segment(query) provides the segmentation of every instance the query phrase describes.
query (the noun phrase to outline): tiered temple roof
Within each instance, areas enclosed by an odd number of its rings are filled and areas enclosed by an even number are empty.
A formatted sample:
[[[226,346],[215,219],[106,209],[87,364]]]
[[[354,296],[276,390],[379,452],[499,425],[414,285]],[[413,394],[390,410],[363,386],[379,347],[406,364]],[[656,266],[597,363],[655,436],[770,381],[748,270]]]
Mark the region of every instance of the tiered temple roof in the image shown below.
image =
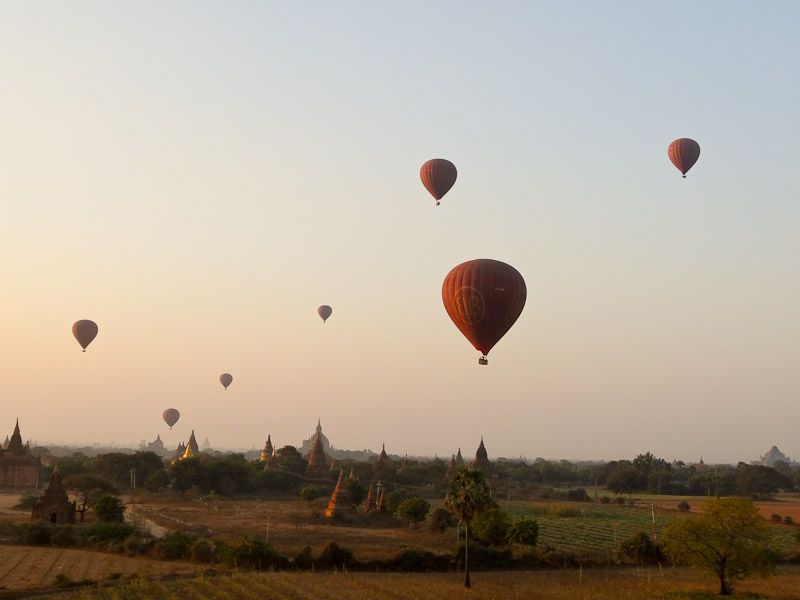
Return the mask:
[[[488,458],[488,454],[484,444],[483,438],[481,435],[481,440],[478,448],[476,452],[476,456],[471,465],[472,466],[479,469],[487,469],[491,468],[491,464]]]
[[[376,511],[377,507],[372,484],[370,484],[367,496],[365,503],[364,511],[367,513],[371,513]]]
[[[458,467],[457,464],[455,454],[451,455],[451,461],[449,462],[448,467],[446,474],[446,478],[449,479],[454,475]]]
[[[455,457],[457,467],[458,466],[462,466],[466,463],[465,462],[462,455],[460,447],[459,446],[457,453]]]
[[[312,439],[311,449],[308,455],[306,470],[306,476],[310,478],[318,478],[320,479],[329,477],[329,465],[323,448],[322,439],[322,432],[320,423],[318,422],[317,429]]]
[[[329,518],[342,513],[354,511],[354,506],[344,476],[343,470],[340,470],[339,477],[335,488],[329,501],[328,506],[325,510],[325,516]]]
[[[268,462],[273,456],[275,450],[271,441],[271,434],[269,434],[264,448],[260,453],[260,462]]]

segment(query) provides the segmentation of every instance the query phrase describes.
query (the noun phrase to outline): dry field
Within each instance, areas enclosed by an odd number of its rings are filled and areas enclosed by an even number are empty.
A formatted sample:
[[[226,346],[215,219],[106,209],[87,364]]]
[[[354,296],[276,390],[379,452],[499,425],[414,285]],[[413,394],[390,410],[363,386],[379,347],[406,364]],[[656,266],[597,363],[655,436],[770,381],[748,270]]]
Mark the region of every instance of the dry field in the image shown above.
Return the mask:
[[[380,525],[377,521],[374,527],[367,524],[351,526],[332,523],[320,516],[322,501],[315,502],[314,509],[319,516],[314,517],[307,503],[300,500],[232,500],[216,499],[211,502],[188,501],[175,498],[160,498],[138,504],[148,510],[143,515],[160,525],[174,528],[175,524],[157,517],[153,513],[165,514],[191,524],[188,529],[193,531],[212,530],[214,539],[234,539],[243,535],[258,536],[265,540],[269,522],[269,543],[282,553],[288,555],[294,554],[309,545],[316,554],[329,542],[333,541],[354,551],[357,558],[391,558],[403,547],[410,547],[448,553],[455,545],[455,530],[443,535],[431,534],[424,523],[414,528]]]
[[[88,600],[133,600],[154,598],[184,600],[441,600],[468,598],[474,600],[696,600],[714,598],[714,581],[698,573],[683,569],[609,570],[577,570],[474,573],[473,588],[468,591],[463,588],[461,574],[286,573],[236,574],[229,576],[205,577],[167,582],[135,580],[112,586],[90,588],[52,597]],[[774,578],[750,580],[736,584],[736,596],[764,600],[797,600],[800,596],[800,567],[782,568]]]
[[[58,575],[63,575],[74,581],[90,580],[95,581],[105,580],[116,574],[124,576],[138,575],[144,577],[158,576],[170,574],[191,574],[200,573],[204,568],[192,564],[180,562],[164,562],[82,550],[24,546],[0,545],[0,590],[19,590],[52,586]]]

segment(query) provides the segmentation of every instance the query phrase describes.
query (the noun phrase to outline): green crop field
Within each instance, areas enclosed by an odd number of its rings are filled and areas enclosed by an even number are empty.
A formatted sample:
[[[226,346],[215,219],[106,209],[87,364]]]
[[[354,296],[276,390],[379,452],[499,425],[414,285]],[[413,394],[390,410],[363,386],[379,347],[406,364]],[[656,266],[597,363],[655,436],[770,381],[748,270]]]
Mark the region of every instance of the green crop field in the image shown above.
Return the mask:
[[[503,503],[504,508],[515,518],[526,516],[534,517],[540,525],[539,545],[551,545],[557,549],[578,554],[609,554],[614,552],[620,544],[639,532],[652,533],[652,516],[649,507],[575,503],[536,502],[516,503]],[[800,552],[800,543],[797,538],[800,528],[796,526],[774,525],[773,532],[775,537],[774,548],[782,553]],[[661,532],[669,523],[680,518],[691,518],[692,515],[656,508],[655,513],[656,533]]]
[[[156,598],[167,600],[403,600],[443,600],[465,598],[477,600],[520,600],[532,598],[539,600],[697,600],[714,598],[715,581],[707,576],[685,569],[588,569],[515,572],[480,572],[474,574],[472,590],[466,591],[462,585],[462,576],[457,573],[429,574],[363,573],[273,573],[225,575],[213,577],[200,577],[169,582],[137,580],[62,593],[50,597],[74,600],[142,600]],[[780,569],[775,578],[750,580],[736,584],[737,595],[766,600],[797,600],[800,587],[800,567],[787,567]]]

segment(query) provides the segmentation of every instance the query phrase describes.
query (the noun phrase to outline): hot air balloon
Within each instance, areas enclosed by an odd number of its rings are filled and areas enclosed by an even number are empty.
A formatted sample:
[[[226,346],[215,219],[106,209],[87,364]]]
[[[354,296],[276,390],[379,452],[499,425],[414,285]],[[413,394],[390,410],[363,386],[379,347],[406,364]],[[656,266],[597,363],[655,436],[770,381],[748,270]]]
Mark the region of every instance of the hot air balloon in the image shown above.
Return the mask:
[[[85,352],[88,345],[94,340],[98,333],[98,328],[97,324],[90,320],[79,320],[74,323],[72,327],[73,335]]]
[[[224,373],[220,375],[219,379],[221,383],[226,390],[231,384],[233,380],[233,376],[227,373]]]
[[[332,308],[327,305],[320,305],[317,310],[318,314],[322,319],[324,324],[328,318],[332,315]]]
[[[425,187],[436,200],[436,205],[440,204],[439,200],[451,189],[456,181],[457,175],[457,171],[455,165],[451,162],[445,159],[431,159],[424,163],[420,169],[420,177],[422,182]]]
[[[688,138],[681,138],[673,141],[668,148],[668,155],[671,161],[682,174],[685,179],[686,174],[698,160],[700,153],[700,146],[695,140]]]
[[[180,413],[177,409],[173,408],[169,408],[163,411],[162,417],[170,429],[176,424],[180,417]]]
[[[524,279],[516,269],[505,263],[490,259],[478,259],[463,263],[453,268],[445,278],[442,288],[442,297],[445,309],[456,326],[482,355],[479,360],[479,364],[489,364],[486,356],[492,348],[505,334],[520,316],[526,301],[526,287]]]

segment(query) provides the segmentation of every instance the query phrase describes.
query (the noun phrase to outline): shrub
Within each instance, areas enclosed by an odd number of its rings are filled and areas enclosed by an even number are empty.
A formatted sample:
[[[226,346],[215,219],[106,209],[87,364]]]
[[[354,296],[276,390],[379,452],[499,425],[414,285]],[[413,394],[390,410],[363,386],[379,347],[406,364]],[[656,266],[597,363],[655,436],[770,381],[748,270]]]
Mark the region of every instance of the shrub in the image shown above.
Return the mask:
[[[779,514],[772,514],[771,516],[771,520],[776,523],[781,523],[783,519],[782,518]]]
[[[157,491],[168,486],[170,481],[169,476],[166,471],[162,469],[163,470],[152,470],[147,476],[144,483],[145,488],[150,491]]]
[[[469,548],[469,563],[470,567],[496,568],[505,568],[510,566],[513,562],[513,557],[510,548],[496,549],[480,543],[470,543]],[[456,552],[456,560],[463,566],[465,549],[464,544],[460,544]]]
[[[151,537],[145,537],[135,532],[124,541],[123,546],[125,553],[131,556],[141,556],[152,550],[156,541]]]
[[[26,490],[21,496],[18,502],[14,508],[23,510],[27,510],[32,509],[39,497],[32,492]]]
[[[68,547],[76,545],[76,539],[74,535],[72,526],[68,526],[60,527],[54,529],[51,536],[51,541],[54,545],[62,547]]]
[[[605,495],[601,497],[600,498],[600,503],[603,504],[610,504],[611,501],[609,497]]]
[[[587,493],[584,488],[577,488],[575,489],[567,490],[564,495],[566,500],[570,501],[581,502],[591,502],[591,499]]]
[[[113,522],[119,522],[123,521],[123,515],[126,508],[119,499],[113,496],[105,495],[97,499],[93,504],[92,508],[100,521]]]
[[[487,544],[495,546],[500,546],[507,543],[507,534],[511,524],[509,515],[503,510],[499,508],[494,508],[477,513],[474,518],[470,530],[475,538]]]
[[[169,533],[162,538],[156,541],[153,550],[155,557],[166,560],[176,560],[188,558],[192,547],[197,539],[195,536],[184,532],[177,531]]]
[[[224,562],[232,566],[250,568],[257,570],[265,570],[271,567],[280,567],[285,566],[285,562],[275,550],[262,540],[246,536],[235,543],[225,547],[222,557]]]
[[[398,507],[396,512],[401,517],[409,524],[416,523],[424,521],[430,508],[430,503],[423,499],[418,497],[413,496],[403,500]]]
[[[135,531],[134,527],[126,523],[112,522],[103,522],[101,521],[94,524],[83,531],[87,544],[94,544],[108,542],[122,542]]]
[[[649,535],[643,532],[640,532],[621,543],[620,550],[623,556],[634,561],[638,565],[642,566],[646,565],[657,564],[663,560],[662,552],[659,546],[653,541]]]
[[[302,570],[306,570],[311,569],[313,565],[313,561],[312,550],[310,546],[305,546],[298,554],[293,557],[293,562],[296,568]]]
[[[448,568],[452,557],[447,555],[437,554],[431,551],[415,549],[403,549],[389,562],[389,566],[394,568],[399,571],[414,572],[440,571]],[[470,559],[472,558],[472,554],[470,554]]]
[[[37,523],[34,523],[23,527],[20,537],[23,544],[42,545],[51,544],[51,528],[45,525]]]
[[[309,503],[323,496],[326,493],[316,487],[312,486],[304,486],[300,491],[300,495],[301,499]]]
[[[429,528],[431,532],[441,534],[445,532],[448,528],[456,525],[457,521],[454,515],[441,506],[430,513],[429,524]]]
[[[684,512],[689,512],[691,508],[689,504],[686,500],[682,500],[677,506],[679,511]]]
[[[388,514],[395,514],[397,511],[401,503],[407,498],[407,494],[401,490],[396,490],[387,494],[385,500],[386,509]]]
[[[788,515],[783,518],[783,520],[784,524],[789,525],[793,525],[794,523],[793,519],[791,515]]]
[[[507,531],[507,538],[510,543],[522,545],[530,548],[535,547],[538,541],[539,527],[537,520],[529,518],[521,518],[514,522]]]
[[[199,538],[194,541],[189,550],[189,557],[193,562],[206,563],[211,563],[215,561],[216,557],[216,548],[213,542],[206,538]]]
[[[335,568],[333,569],[343,568],[353,560],[353,553],[351,550],[341,547],[335,542],[332,541],[326,545],[316,560],[316,564],[322,568]]]

